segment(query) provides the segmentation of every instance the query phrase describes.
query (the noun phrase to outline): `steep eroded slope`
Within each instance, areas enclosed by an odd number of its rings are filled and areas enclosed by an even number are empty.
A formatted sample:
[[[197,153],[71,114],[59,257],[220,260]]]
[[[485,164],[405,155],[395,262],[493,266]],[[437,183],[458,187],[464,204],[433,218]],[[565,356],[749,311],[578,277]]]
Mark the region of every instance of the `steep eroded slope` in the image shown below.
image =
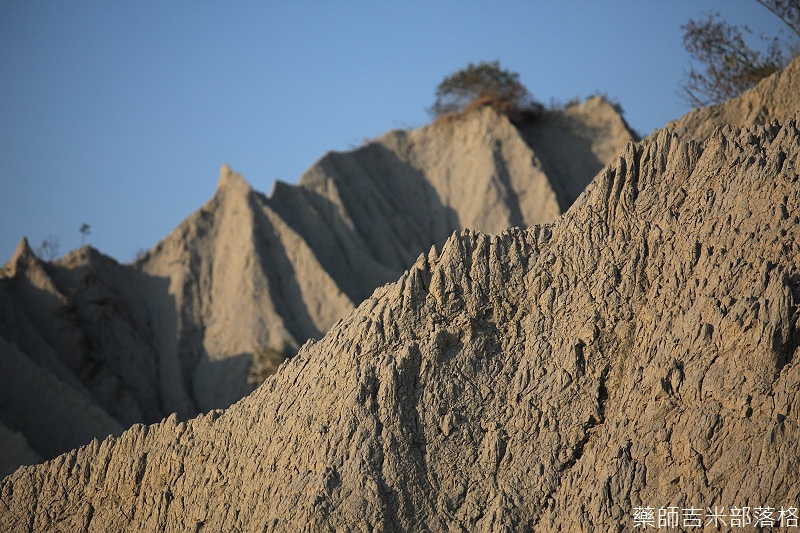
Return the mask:
[[[631,530],[636,506],[792,506],[800,497],[797,454],[800,371],[798,364],[800,279],[800,133],[796,116],[782,124],[718,130],[705,145],[687,144],[666,131],[641,146],[629,144],[614,165],[603,171],[569,211],[553,224],[491,236],[467,231],[421,257],[398,282],[381,288],[318,342],[309,342],[258,390],[229,409],[179,424],[174,418],[150,427],[136,426],[119,437],[76,450],[40,466],[23,468],[0,483],[0,526],[9,530],[243,530],[518,531]]]

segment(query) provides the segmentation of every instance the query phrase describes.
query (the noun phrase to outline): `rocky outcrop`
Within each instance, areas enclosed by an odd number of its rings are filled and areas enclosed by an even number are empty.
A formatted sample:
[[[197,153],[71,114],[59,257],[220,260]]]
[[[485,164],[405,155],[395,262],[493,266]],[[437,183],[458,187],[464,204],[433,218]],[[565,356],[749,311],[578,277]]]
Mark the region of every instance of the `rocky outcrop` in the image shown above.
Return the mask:
[[[175,412],[182,421],[213,408],[226,407],[254,390],[286,355],[292,355],[309,338],[318,339],[378,287],[397,279],[422,253],[464,226],[491,231],[555,220],[599,169],[631,138],[624,122],[609,103],[597,97],[562,113],[549,113],[537,124],[517,127],[489,107],[412,131],[394,131],[352,152],[326,154],[303,175],[298,185],[277,184],[268,197],[252,189],[243,178],[224,165],[213,197],[133,265],[122,265],[86,246],[53,263],[39,261],[24,241],[0,274],[0,359],[5,360],[0,421],[9,431],[7,451],[25,441],[36,453],[16,456],[47,458],[138,423],[153,423]],[[555,173],[566,152],[574,165]]]
[[[160,310],[154,328],[163,376],[174,376],[161,392],[174,397],[169,412],[188,413],[228,406],[254,388],[247,380],[253,353],[266,349],[292,355],[307,338],[318,339],[379,286],[397,279],[423,252],[465,226],[495,233],[505,228],[553,221],[572,201],[556,192],[558,187],[583,188],[616,150],[631,138],[627,126],[608,102],[597,97],[567,112],[548,115],[548,121],[524,127],[528,135],[489,107],[412,131],[393,131],[351,153],[327,153],[301,177],[297,186],[278,183],[268,197],[252,190],[242,177],[224,166],[215,196],[136,264],[145,275],[145,293],[151,309]],[[548,156],[567,150],[578,164],[550,179],[535,151],[540,143]],[[583,144],[568,144],[566,139],[580,136]],[[542,140],[558,135],[563,144]]]
[[[102,530],[155,530],[576,531],[633,530],[636,508],[674,506],[678,508],[796,506],[800,491],[796,445],[799,438],[800,342],[800,147],[799,114],[781,124],[717,130],[705,144],[685,143],[667,131],[640,145],[628,144],[565,215],[551,224],[508,230],[494,236],[466,230],[422,255],[397,282],[381,287],[318,342],[310,341],[255,392],[230,408],[181,423],[174,417],[152,426],[136,426],[117,437],[94,443],[35,467],[23,467],[0,483],[0,527],[9,531]]]
[[[393,131],[351,152],[326,154],[301,177],[298,188],[279,184],[271,196],[272,204],[314,249],[355,303],[365,299],[378,286],[394,280],[433,244],[440,246],[452,233],[465,227],[495,234],[512,226],[525,227],[538,223],[551,222],[563,213],[602,167],[612,161],[624,144],[632,139],[631,132],[611,104],[598,96],[564,111],[548,113],[533,124],[514,125],[489,106],[412,131]],[[568,158],[572,165],[557,165]]]
[[[227,406],[253,390],[253,384],[246,382],[253,352],[272,343],[282,348],[286,345],[297,347],[297,339],[318,338],[339,318],[353,309],[353,304],[314,257],[314,253],[268,204],[267,200],[227,167],[223,167],[217,189],[211,200],[189,218],[136,264],[143,277],[143,293],[153,317],[156,349],[161,362],[162,395],[171,399],[167,413],[178,412],[181,418],[214,408]]]
[[[130,399],[114,380],[109,371],[123,354],[113,357],[113,349],[103,353],[110,358],[101,365],[90,355],[90,344],[99,339],[85,337],[79,323],[90,318],[92,291],[87,291],[79,303],[69,299],[43,263],[38,261],[24,238],[0,275],[0,354],[0,422],[5,430],[0,435],[3,453],[2,475],[8,474],[19,465],[14,458],[24,461],[34,461],[40,457],[48,458],[85,443],[98,435],[119,434],[124,428],[110,412],[124,420],[129,415],[131,423],[142,416],[140,412],[124,411],[126,400]],[[81,380],[90,375],[93,379]]]

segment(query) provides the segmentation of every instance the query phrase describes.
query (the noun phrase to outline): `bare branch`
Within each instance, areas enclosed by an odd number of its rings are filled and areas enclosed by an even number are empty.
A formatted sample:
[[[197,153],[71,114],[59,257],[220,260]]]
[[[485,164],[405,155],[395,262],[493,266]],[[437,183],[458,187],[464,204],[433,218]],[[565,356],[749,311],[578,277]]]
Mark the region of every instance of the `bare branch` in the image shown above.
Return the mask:
[[[800,0],[755,0],[761,5],[777,16],[785,24],[800,38]]]
[[[717,20],[719,13],[708,14],[706,20],[699,21],[691,20],[681,27],[684,31],[684,46],[695,61],[704,66],[702,73],[692,67],[679,94],[693,107],[702,106],[718,103],[736,96],[755,85],[758,81],[783,67],[784,61],[777,39],[773,39],[765,55],[749,47],[744,39],[743,33],[753,33],[746,26],[742,27],[731,25],[723,20]]]

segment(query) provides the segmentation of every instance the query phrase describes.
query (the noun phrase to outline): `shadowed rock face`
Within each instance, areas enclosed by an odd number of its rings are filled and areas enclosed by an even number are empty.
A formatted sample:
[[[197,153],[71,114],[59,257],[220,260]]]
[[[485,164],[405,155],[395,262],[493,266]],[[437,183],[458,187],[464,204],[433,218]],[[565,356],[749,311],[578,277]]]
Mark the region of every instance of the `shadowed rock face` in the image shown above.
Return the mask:
[[[799,422],[800,346],[800,134],[797,115],[781,124],[717,130],[705,144],[685,143],[667,130],[642,145],[629,144],[566,213],[552,224],[505,231],[495,236],[465,230],[423,256],[395,283],[380,288],[317,342],[310,341],[259,389],[224,412],[215,411],[184,423],[173,417],[150,427],[140,426],[35,467],[24,467],[0,483],[0,528],[12,531],[82,530],[405,531],[604,531],[633,529],[633,509],[639,506],[790,506],[800,498]]]
[[[134,265],[121,265],[87,246],[52,264],[39,261],[24,242],[0,274],[0,358],[5,361],[0,416],[2,449],[20,452],[0,454],[0,476],[11,472],[21,462],[50,457],[139,422],[153,423],[174,412],[183,420],[214,408],[226,407],[251,392],[272,368],[270,358],[253,368],[253,353],[293,354],[307,338],[318,339],[379,286],[395,280],[435,243],[439,247],[454,232],[466,226],[490,232],[554,220],[568,206],[560,189],[581,190],[631,137],[623,121],[608,102],[595,98],[564,112],[563,121],[556,112],[522,131],[488,108],[414,131],[394,131],[350,153],[328,153],[308,170],[297,186],[278,183],[269,198],[253,190],[243,178],[224,166],[214,196]],[[564,157],[566,151],[576,166],[552,175],[545,162]]]

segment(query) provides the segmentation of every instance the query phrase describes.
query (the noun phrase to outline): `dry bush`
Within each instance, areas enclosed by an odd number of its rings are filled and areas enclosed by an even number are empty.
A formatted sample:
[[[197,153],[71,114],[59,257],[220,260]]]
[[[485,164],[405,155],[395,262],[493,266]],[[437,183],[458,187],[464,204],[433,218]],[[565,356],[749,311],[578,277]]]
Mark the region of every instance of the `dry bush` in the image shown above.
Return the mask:
[[[514,121],[527,121],[535,119],[543,112],[544,107],[534,100],[527,88],[520,82],[518,73],[500,68],[499,60],[492,62],[482,62],[476,65],[471,63],[466,67],[446,77],[437,87],[436,100],[429,110],[437,122],[450,121],[455,117],[486,106],[491,106],[498,112],[507,116]]]

